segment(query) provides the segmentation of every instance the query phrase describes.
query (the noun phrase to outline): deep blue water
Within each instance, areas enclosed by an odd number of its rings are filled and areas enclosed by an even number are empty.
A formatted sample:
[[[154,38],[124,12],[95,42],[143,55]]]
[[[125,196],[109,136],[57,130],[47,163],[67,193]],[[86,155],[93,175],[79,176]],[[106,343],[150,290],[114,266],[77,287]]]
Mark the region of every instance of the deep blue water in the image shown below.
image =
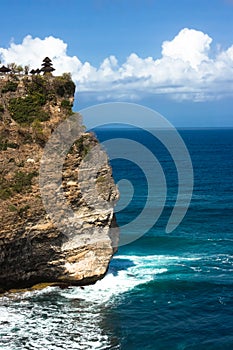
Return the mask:
[[[0,348],[4,350],[39,349],[70,349],[177,350],[202,350],[233,349],[233,130],[179,130],[191,156],[194,172],[194,188],[192,200],[186,215],[181,224],[170,234],[165,233],[165,228],[175,202],[178,187],[176,170],[171,157],[164,147],[139,130],[121,130],[99,130],[97,133],[100,140],[118,137],[134,139],[149,148],[157,157],[164,170],[167,181],[167,197],[164,209],[159,219],[151,229],[135,242],[120,247],[112,262],[107,276],[93,286],[87,287],[83,290],[76,288],[61,290],[51,287],[39,292],[28,292],[16,295],[7,295],[1,298],[0,331]],[[129,161],[114,159],[112,163],[114,177],[117,182],[123,178],[128,178],[134,186],[134,194],[128,206],[116,215],[120,225],[130,223],[143,209],[147,196],[146,179],[141,170]],[[150,210],[148,215],[153,215],[153,204]]]

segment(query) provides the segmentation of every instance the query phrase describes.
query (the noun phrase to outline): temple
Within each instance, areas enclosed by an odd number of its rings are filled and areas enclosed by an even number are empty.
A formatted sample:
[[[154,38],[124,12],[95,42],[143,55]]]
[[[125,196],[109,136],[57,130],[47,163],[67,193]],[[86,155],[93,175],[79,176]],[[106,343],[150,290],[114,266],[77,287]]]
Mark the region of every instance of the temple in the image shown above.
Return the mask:
[[[52,72],[55,71],[55,68],[53,68],[53,64],[51,59],[49,57],[45,57],[42,62],[43,62],[41,66],[43,67],[40,70],[39,68],[35,69],[31,69],[29,73],[32,75],[39,74],[43,72],[44,75],[49,74],[47,75],[52,75]],[[7,80],[7,76],[9,75],[16,74],[16,71],[7,67],[6,68],[3,64],[1,68],[0,66],[0,77],[4,79],[5,77]],[[25,74],[22,74],[17,73],[22,76],[25,75],[28,75],[28,66],[26,66],[25,68]],[[27,67],[27,73],[26,71],[26,67]],[[22,68],[21,66],[21,70],[23,70]]]
[[[39,71],[44,72],[44,74],[50,73],[51,75],[51,72],[55,70],[52,66],[53,66],[51,59],[48,57],[46,57],[43,61],[41,70]]]
[[[1,68],[0,66],[0,73],[4,73],[3,74],[11,72],[11,69],[7,67],[4,66],[4,64]]]

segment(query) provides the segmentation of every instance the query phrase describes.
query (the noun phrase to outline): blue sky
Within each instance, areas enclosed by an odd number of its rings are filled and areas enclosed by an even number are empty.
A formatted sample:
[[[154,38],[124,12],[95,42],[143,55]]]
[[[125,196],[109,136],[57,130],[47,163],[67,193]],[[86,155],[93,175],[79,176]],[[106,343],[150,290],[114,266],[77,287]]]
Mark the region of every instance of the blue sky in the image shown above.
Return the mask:
[[[0,58],[3,64],[14,60],[21,64],[38,65],[44,54],[52,56],[57,73],[62,69],[71,71],[77,86],[77,97],[74,109],[78,110],[99,102],[118,101],[135,102],[155,109],[163,115],[176,126],[233,126],[233,0],[113,0],[46,0],[35,1],[33,0],[9,1],[1,0],[1,7],[0,40]]]

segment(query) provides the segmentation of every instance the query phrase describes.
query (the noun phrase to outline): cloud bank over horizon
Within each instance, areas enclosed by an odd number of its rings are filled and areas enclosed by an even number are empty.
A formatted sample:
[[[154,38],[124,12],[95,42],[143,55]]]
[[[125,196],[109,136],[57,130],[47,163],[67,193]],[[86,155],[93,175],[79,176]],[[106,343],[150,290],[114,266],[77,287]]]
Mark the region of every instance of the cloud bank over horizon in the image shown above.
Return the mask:
[[[117,58],[113,55],[106,57],[99,67],[95,67],[88,62],[81,62],[77,55],[72,57],[67,54],[67,45],[63,40],[50,36],[44,39],[33,38],[29,35],[24,38],[21,44],[10,43],[9,48],[0,48],[0,59],[3,64],[15,62],[19,65],[30,65],[30,68],[39,68],[44,57],[49,56],[53,61],[54,68],[56,68],[55,76],[69,71],[77,86],[77,92],[93,96],[101,102],[108,99],[117,100],[123,99],[132,100],[138,100],[154,94],[164,94],[173,99],[180,101],[210,101],[233,96],[233,45],[225,50],[220,49],[216,44],[217,49],[214,55],[211,49],[212,39],[209,35],[194,29],[184,28],[171,40],[162,42],[161,58],[146,57],[146,58],[139,57],[136,53],[132,53],[128,56],[123,64],[119,65]]]

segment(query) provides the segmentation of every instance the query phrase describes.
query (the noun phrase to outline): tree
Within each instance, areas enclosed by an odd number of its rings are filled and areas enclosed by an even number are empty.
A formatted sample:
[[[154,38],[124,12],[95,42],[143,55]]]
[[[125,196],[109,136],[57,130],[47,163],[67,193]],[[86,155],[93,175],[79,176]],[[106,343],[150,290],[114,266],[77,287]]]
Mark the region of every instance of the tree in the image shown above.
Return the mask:
[[[10,70],[11,68],[12,73],[16,73],[17,69],[17,67],[16,62],[15,64],[14,62],[7,65],[7,66]]]
[[[16,68],[16,72],[20,74],[24,71],[23,67],[20,65],[19,64]]]
[[[11,68],[12,73],[15,74],[15,73],[22,74],[24,72],[24,68],[20,65],[17,65],[17,64],[13,62],[13,63],[8,64],[7,66],[10,70]]]
[[[24,67],[24,71],[25,75],[28,75],[30,67],[29,65],[25,65]]]

